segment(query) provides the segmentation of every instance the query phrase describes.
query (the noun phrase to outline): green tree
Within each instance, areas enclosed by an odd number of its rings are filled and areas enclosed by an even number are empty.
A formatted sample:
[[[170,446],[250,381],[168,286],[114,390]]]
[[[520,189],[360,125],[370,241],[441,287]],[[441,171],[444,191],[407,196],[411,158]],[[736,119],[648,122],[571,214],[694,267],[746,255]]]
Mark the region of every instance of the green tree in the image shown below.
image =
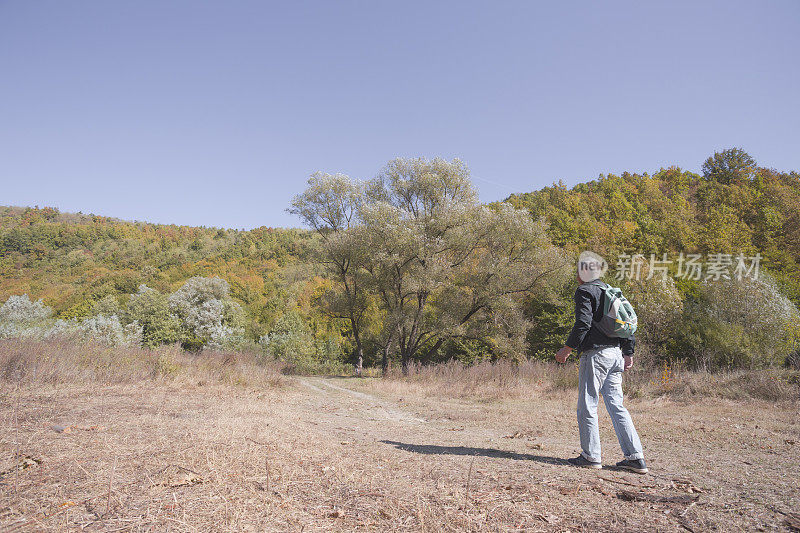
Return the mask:
[[[121,315],[121,308],[117,299],[114,295],[108,295],[93,303],[92,310],[94,315],[110,316],[114,315],[119,316]]]
[[[709,180],[713,180],[725,184],[729,184],[749,182],[754,176],[757,170],[757,166],[755,161],[750,155],[740,148],[730,148],[716,153],[705,161],[702,166],[702,171],[705,178]]]
[[[168,297],[155,290],[144,285],[140,285],[137,292],[130,297],[127,307],[127,318],[140,324],[142,328],[142,345],[151,348],[164,344],[170,344],[182,341],[180,320],[170,311]]]
[[[312,371],[317,365],[315,359],[315,340],[309,327],[300,315],[294,309],[281,315],[271,329],[269,333],[261,338],[260,342],[266,354],[294,365],[296,370],[303,371]]]

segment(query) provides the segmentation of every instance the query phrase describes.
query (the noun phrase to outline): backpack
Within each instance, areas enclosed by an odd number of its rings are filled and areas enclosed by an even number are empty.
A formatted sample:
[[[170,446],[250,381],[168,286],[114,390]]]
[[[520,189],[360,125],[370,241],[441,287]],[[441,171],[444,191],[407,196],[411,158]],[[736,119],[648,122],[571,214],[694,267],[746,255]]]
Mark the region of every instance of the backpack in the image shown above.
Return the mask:
[[[638,321],[636,314],[632,306],[622,293],[621,289],[604,284],[605,286],[601,288],[601,298],[603,315],[599,321],[594,322],[598,329],[607,336],[613,338],[629,338],[633,336],[637,329]]]

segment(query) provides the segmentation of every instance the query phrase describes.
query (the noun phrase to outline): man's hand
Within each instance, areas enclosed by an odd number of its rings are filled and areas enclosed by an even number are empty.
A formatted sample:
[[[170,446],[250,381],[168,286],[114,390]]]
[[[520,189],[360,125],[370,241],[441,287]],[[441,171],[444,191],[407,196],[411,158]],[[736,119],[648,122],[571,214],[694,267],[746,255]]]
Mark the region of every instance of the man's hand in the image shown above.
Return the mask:
[[[569,346],[565,346],[558,350],[555,355],[555,358],[558,363],[565,363],[567,359],[571,353],[573,349]]]
[[[624,356],[624,370],[628,370],[633,364],[633,356]]]

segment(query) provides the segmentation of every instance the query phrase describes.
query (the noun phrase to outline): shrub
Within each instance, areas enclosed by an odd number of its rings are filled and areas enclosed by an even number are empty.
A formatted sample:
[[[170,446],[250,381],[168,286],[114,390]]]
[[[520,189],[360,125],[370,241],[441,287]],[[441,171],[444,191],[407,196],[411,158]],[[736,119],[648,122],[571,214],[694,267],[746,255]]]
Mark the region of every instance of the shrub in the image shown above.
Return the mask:
[[[142,341],[142,327],[135,321],[123,327],[117,315],[105,316],[104,314],[84,319],[77,326],[78,333],[83,336],[85,340],[97,341],[110,346],[140,346]]]
[[[110,315],[122,316],[122,309],[118,301],[114,295],[107,295],[93,304],[92,309],[92,314],[97,315],[112,316]]]
[[[734,280],[723,280],[701,284],[697,301],[688,307],[683,319],[685,329],[681,335],[687,358],[697,366],[707,368],[762,367],[784,364],[797,349],[800,338],[800,314],[797,309],[779,290],[773,281],[768,278],[755,279],[745,278],[740,281]]]
[[[142,327],[142,345],[151,348],[164,344],[171,344],[182,341],[180,319],[171,312],[168,297],[155,290],[143,284],[139,286],[137,293],[130,296],[127,308],[127,315],[130,320],[138,322]]]
[[[26,332],[30,333],[32,328],[22,328],[15,323],[11,322],[0,322],[0,339],[19,338],[25,336]]]
[[[80,321],[59,319],[50,328],[41,330],[41,334],[34,336],[42,339],[61,338],[83,342],[94,342],[109,346],[137,347],[141,345],[142,337],[142,327],[136,322],[123,326],[116,315],[109,316],[100,315],[86,318]]]
[[[19,296],[14,295],[10,296],[0,309],[0,322],[14,324],[18,326],[34,324],[45,320],[51,316],[53,312],[51,308],[46,306],[41,299],[35,302],[31,301],[27,293]]]
[[[344,367],[341,358],[341,349],[335,336],[330,335],[322,339],[315,339],[309,327],[297,311],[288,311],[278,319],[267,335],[262,336],[259,342],[265,355],[285,362],[290,365],[290,369],[299,373],[313,373],[318,372],[333,373],[342,371]]]
[[[268,334],[261,337],[260,342],[266,355],[282,360],[300,367],[306,367],[313,366],[313,355],[315,351],[314,339],[308,326],[297,312],[289,311],[280,316]]]
[[[224,280],[217,277],[208,278],[195,277],[190,279],[179,289],[168,298],[169,306],[173,313],[179,318],[188,339],[203,346],[218,349],[234,344],[243,339],[244,331],[244,313],[240,305],[229,298],[229,284]]]
[[[786,366],[792,366],[790,367],[800,368],[800,348],[793,351],[786,359]]]
[[[625,296],[631,301],[637,314],[639,324],[636,335],[637,345],[637,355],[648,354],[654,352],[660,354],[662,358],[670,358],[675,355],[673,351],[674,339],[681,324],[681,320],[684,307],[684,301],[672,278],[653,277],[649,279],[631,281],[624,289]]]

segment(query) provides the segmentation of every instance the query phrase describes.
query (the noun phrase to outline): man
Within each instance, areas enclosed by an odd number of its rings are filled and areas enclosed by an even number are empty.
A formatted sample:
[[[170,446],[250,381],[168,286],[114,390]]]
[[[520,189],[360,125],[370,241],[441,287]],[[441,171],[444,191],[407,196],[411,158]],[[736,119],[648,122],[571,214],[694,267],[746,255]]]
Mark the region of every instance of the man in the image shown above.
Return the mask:
[[[599,256],[591,254],[595,259],[588,259],[585,251],[579,260],[577,278],[579,285],[574,295],[575,309],[575,324],[564,347],[556,353],[555,358],[558,363],[565,363],[571,352],[576,349],[580,355],[578,404],[577,413],[580,441],[582,452],[578,457],[567,461],[574,466],[598,469],[602,468],[597,409],[601,393],[624,455],[624,460],[617,463],[616,467],[643,474],[647,472],[641,443],[629,413],[623,405],[622,373],[633,365],[635,338],[616,338],[605,335],[592,323],[600,321],[603,314],[602,291],[605,286],[598,278],[603,274],[605,263]],[[603,268],[597,268],[602,263]]]

